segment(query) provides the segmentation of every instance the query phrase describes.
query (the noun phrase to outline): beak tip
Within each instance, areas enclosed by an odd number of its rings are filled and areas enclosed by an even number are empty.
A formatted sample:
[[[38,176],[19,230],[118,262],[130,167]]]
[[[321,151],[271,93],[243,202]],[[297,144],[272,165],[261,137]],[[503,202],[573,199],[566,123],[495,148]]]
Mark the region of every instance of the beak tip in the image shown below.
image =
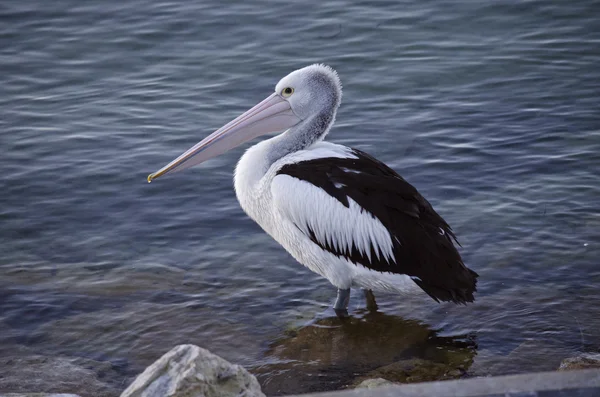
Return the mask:
[[[155,174],[153,173],[151,174],[149,174],[147,178],[147,182],[150,183],[151,183],[154,178]]]

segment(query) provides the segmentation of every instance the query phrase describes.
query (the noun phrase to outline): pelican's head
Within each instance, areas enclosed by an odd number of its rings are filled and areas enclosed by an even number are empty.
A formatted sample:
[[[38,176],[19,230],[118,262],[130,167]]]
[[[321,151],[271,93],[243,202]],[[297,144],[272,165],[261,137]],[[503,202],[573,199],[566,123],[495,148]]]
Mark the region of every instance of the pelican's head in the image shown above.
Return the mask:
[[[254,107],[219,129],[188,150],[170,163],[156,172],[148,175],[148,182],[166,174],[183,170],[215,157],[256,137],[276,132],[282,132],[320,113],[325,109],[332,109],[334,117],[341,100],[341,84],[336,72],[328,66],[316,64],[294,71],[279,81],[275,88],[275,92]]]
[[[328,66],[320,64],[315,64],[295,71],[280,80],[275,88],[275,93],[280,95],[283,99],[287,100],[294,113],[303,120],[305,120],[321,112],[325,109],[330,109],[332,104],[335,111],[341,102],[342,88],[337,72]]]

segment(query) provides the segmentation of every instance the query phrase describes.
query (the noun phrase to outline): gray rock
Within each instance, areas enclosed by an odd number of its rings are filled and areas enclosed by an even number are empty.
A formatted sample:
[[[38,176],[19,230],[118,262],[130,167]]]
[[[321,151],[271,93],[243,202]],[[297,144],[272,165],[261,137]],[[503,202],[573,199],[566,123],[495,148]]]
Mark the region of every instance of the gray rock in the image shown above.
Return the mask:
[[[587,353],[589,354],[583,354],[579,356],[575,357],[568,358],[562,361],[558,370],[561,371],[574,370],[581,369],[600,368],[600,353],[593,354]]]
[[[382,378],[376,378],[374,379],[368,379],[363,381],[354,388],[358,388],[356,389],[362,388],[371,389],[383,386],[388,386],[396,384],[394,383]]]
[[[232,364],[207,350],[194,345],[179,345],[168,352],[150,366],[122,393],[120,397],[231,397],[235,396],[252,397],[264,397],[259,384],[255,377],[239,365]]]

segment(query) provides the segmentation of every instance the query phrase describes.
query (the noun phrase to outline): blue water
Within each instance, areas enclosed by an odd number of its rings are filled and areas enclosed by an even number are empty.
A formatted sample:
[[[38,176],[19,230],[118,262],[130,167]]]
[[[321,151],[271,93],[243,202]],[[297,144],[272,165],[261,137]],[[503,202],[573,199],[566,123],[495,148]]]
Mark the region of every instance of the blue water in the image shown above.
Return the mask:
[[[267,394],[343,388],[355,374],[388,364],[394,357],[376,360],[387,347],[372,336],[378,328],[360,327],[357,345],[369,351],[373,360],[345,354],[330,362],[310,354],[321,342],[306,347],[308,356],[283,354],[276,347],[291,329],[309,330],[327,319],[336,291],[325,281],[298,264],[241,212],[232,188],[232,170],[244,146],[191,170],[147,184],[146,176],[270,93],[278,80],[294,69],[320,61],[337,68],[344,85],[343,102],[329,140],[365,150],[388,164],[419,189],[456,231],[466,264],[480,274],[477,304],[461,307],[390,295],[377,296],[382,318],[366,324],[389,323],[390,338],[402,338],[405,321],[414,321],[440,337],[477,340],[466,376],[554,369],[567,356],[600,349],[600,52],[600,29],[597,23],[598,2],[580,1],[338,1],[272,2],[107,1],[99,2],[21,0],[0,4],[0,354],[4,357],[42,356],[90,359],[111,364],[117,373],[112,396],[147,365],[178,343],[196,343],[257,372]],[[357,290],[350,305],[354,317],[361,320],[365,303]],[[289,386],[296,373],[307,375],[316,374]],[[345,338],[352,329],[340,327],[338,337]],[[331,355],[345,347],[334,345]],[[295,365],[280,369],[291,359]]]

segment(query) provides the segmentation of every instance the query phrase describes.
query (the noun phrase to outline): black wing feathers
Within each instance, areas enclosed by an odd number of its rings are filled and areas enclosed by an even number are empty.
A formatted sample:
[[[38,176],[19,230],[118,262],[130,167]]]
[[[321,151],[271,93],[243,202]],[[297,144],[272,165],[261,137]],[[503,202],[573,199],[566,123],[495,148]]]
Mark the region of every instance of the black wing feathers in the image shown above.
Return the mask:
[[[458,303],[473,302],[478,274],[466,267],[454,245],[457,240],[450,227],[419,192],[392,169],[364,152],[353,149],[353,154],[358,158],[322,158],[284,165],[277,173],[284,174],[306,181],[322,189],[345,206],[349,207],[348,197],[381,221],[388,230],[392,238],[395,263],[389,263],[383,256],[378,259],[372,246],[370,259],[353,246],[350,252],[342,252],[326,243],[317,240],[314,233],[309,229],[311,240],[322,248],[339,256],[344,256],[353,261],[376,271],[407,274],[427,293],[437,301],[452,301]]]

